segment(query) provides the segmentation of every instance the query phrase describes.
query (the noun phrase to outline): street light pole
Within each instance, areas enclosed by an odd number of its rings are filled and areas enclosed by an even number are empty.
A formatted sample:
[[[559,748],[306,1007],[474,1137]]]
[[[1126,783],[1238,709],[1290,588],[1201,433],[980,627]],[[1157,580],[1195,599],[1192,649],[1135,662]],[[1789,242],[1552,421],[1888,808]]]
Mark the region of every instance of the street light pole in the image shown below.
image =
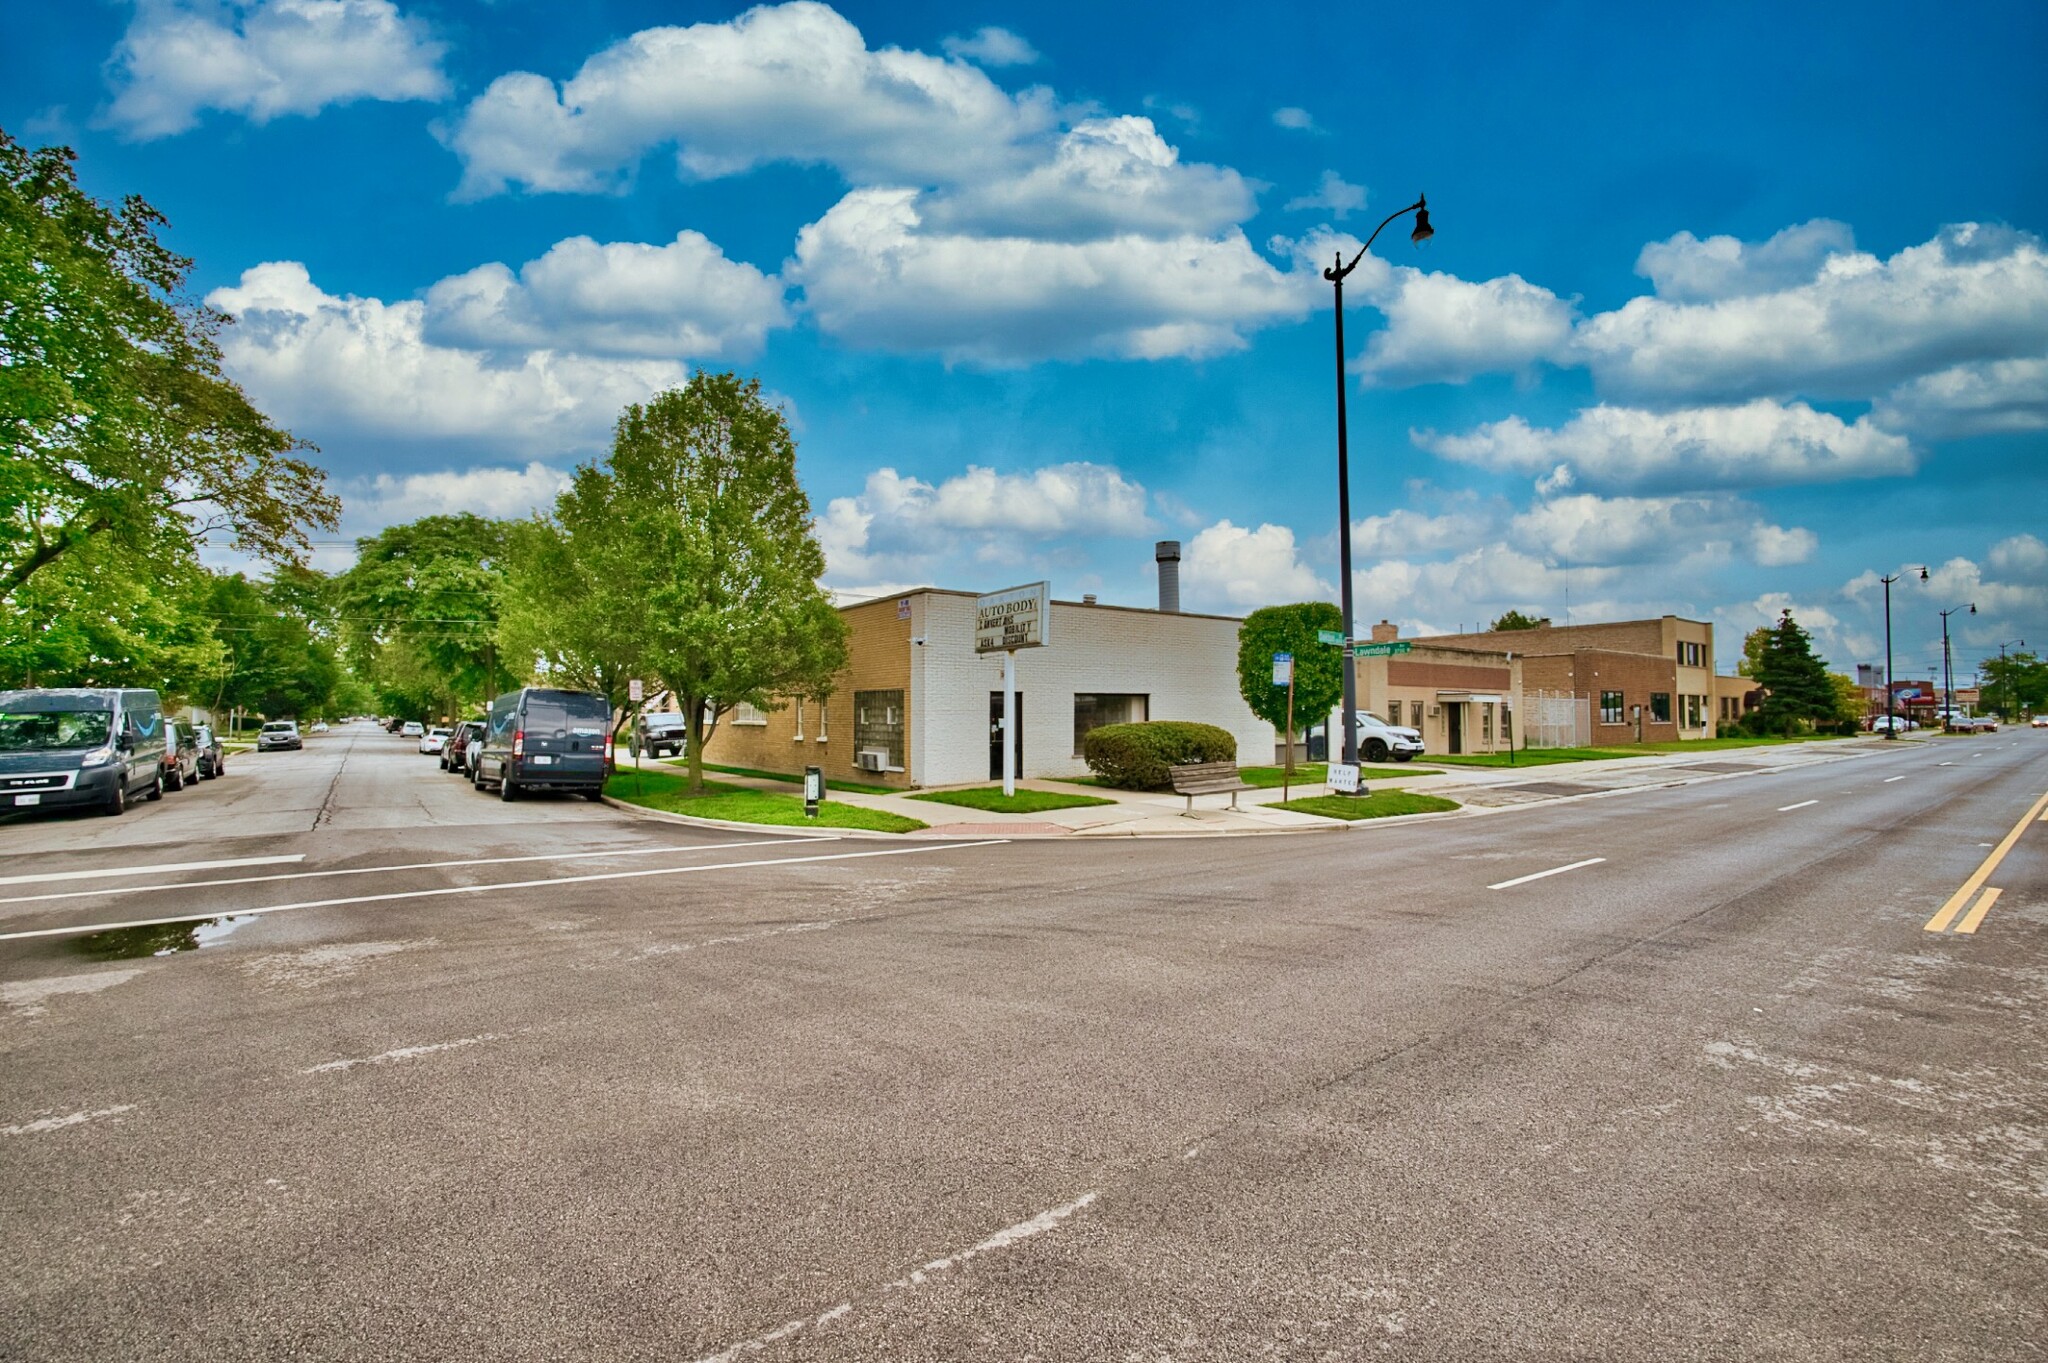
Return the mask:
[[[1943,655],[1942,653],[1944,726],[1945,730],[1954,719],[1953,711],[1952,664],[1948,618],[1952,614],[1965,609],[1961,607],[1953,607],[1939,612],[1942,622]],[[1969,614],[1976,614],[1976,606],[1972,602],[1966,607]]]
[[[1904,573],[1880,577],[1884,590],[1885,636],[1886,642],[1886,663],[1884,681],[1886,693],[1887,739],[1895,739],[1897,735],[1897,723],[1893,671],[1890,590],[1892,584],[1901,579]],[[1928,569],[1921,565],[1918,570],[1920,579],[1924,581],[1928,579]]]
[[[1343,283],[1388,223],[1413,211],[1417,218],[1410,240],[1418,244],[1433,235],[1424,196],[1419,195],[1416,202],[1391,214],[1379,224],[1347,265],[1338,251],[1332,267],[1323,271],[1323,277],[1334,286],[1338,458],[1337,462],[1340,523],[1340,591],[1344,648],[1342,667],[1342,763],[1349,767],[1357,764],[1355,644],[1350,505],[1348,481],[1348,431],[1346,365],[1342,295]]]
[[[2001,722],[2010,722],[2010,717],[2006,712],[2013,707],[2014,696],[2009,675],[2005,670],[2006,652],[2008,647],[2018,648],[2026,646],[2023,638],[1999,643],[2000,678],[2004,680],[2005,700],[2000,706]]]

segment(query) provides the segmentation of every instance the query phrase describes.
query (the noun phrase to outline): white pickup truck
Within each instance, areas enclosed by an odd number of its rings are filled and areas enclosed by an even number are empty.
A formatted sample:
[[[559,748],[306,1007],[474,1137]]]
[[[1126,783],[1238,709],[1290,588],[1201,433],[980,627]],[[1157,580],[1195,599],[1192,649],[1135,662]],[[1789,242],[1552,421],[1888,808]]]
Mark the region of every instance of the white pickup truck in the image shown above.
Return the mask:
[[[1363,761],[1374,763],[1386,762],[1389,758],[1398,762],[1407,762],[1425,751],[1423,737],[1418,729],[1393,725],[1369,711],[1354,711],[1358,750]]]

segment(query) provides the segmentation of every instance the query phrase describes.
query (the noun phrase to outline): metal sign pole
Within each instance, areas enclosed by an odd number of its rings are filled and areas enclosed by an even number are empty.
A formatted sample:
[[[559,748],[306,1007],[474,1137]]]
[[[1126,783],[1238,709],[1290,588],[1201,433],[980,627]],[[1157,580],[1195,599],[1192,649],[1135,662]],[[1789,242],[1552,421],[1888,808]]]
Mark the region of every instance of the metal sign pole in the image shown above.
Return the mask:
[[[1003,792],[1006,799],[1015,795],[1016,764],[1016,745],[1015,734],[1016,716],[1014,663],[1016,650],[1006,650],[1004,656],[1004,680],[1003,747]]]
[[[1292,668],[1290,666],[1288,678],[1287,715],[1287,737],[1286,760],[1283,775],[1283,802],[1291,799],[1291,780],[1295,764],[1294,729],[1294,712],[1295,682]]]

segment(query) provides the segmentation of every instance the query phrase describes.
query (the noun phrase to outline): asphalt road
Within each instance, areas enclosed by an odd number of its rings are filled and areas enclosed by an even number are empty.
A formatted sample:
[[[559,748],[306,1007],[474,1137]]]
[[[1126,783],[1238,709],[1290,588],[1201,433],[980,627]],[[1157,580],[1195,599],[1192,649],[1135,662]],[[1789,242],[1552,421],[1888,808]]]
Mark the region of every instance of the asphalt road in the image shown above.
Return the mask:
[[[230,775],[124,817],[0,823],[0,1359],[1075,1359],[2030,1359],[2048,1350],[2048,1036],[2048,733],[1889,746],[1779,773],[1328,835],[1076,844],[792,840],[649,823],[568,798],[505,806],[470,791],[396,740],[366,731],[231,765]],[[1969,933],[1925,924],[2003,846],[1982,887],[2001,891]],[[194,940],[186,922],[81,938],[78,928],[213,913],[197,949],[123,957]],[[127,875],[85,874],[205,860],[246,864]]]

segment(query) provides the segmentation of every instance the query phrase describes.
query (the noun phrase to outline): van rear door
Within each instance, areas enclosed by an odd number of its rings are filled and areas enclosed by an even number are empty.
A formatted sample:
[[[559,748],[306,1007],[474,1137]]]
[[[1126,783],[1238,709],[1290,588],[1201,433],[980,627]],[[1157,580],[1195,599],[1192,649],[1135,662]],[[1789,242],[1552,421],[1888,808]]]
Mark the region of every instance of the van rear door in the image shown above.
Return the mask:
[[[603,697],[587,693],[534,689],[527,692],[520,728],[524,734],[523,757],[518,764],[519,780],[540,783],[601,784],[605,774],[604,750],[611,709]]]

